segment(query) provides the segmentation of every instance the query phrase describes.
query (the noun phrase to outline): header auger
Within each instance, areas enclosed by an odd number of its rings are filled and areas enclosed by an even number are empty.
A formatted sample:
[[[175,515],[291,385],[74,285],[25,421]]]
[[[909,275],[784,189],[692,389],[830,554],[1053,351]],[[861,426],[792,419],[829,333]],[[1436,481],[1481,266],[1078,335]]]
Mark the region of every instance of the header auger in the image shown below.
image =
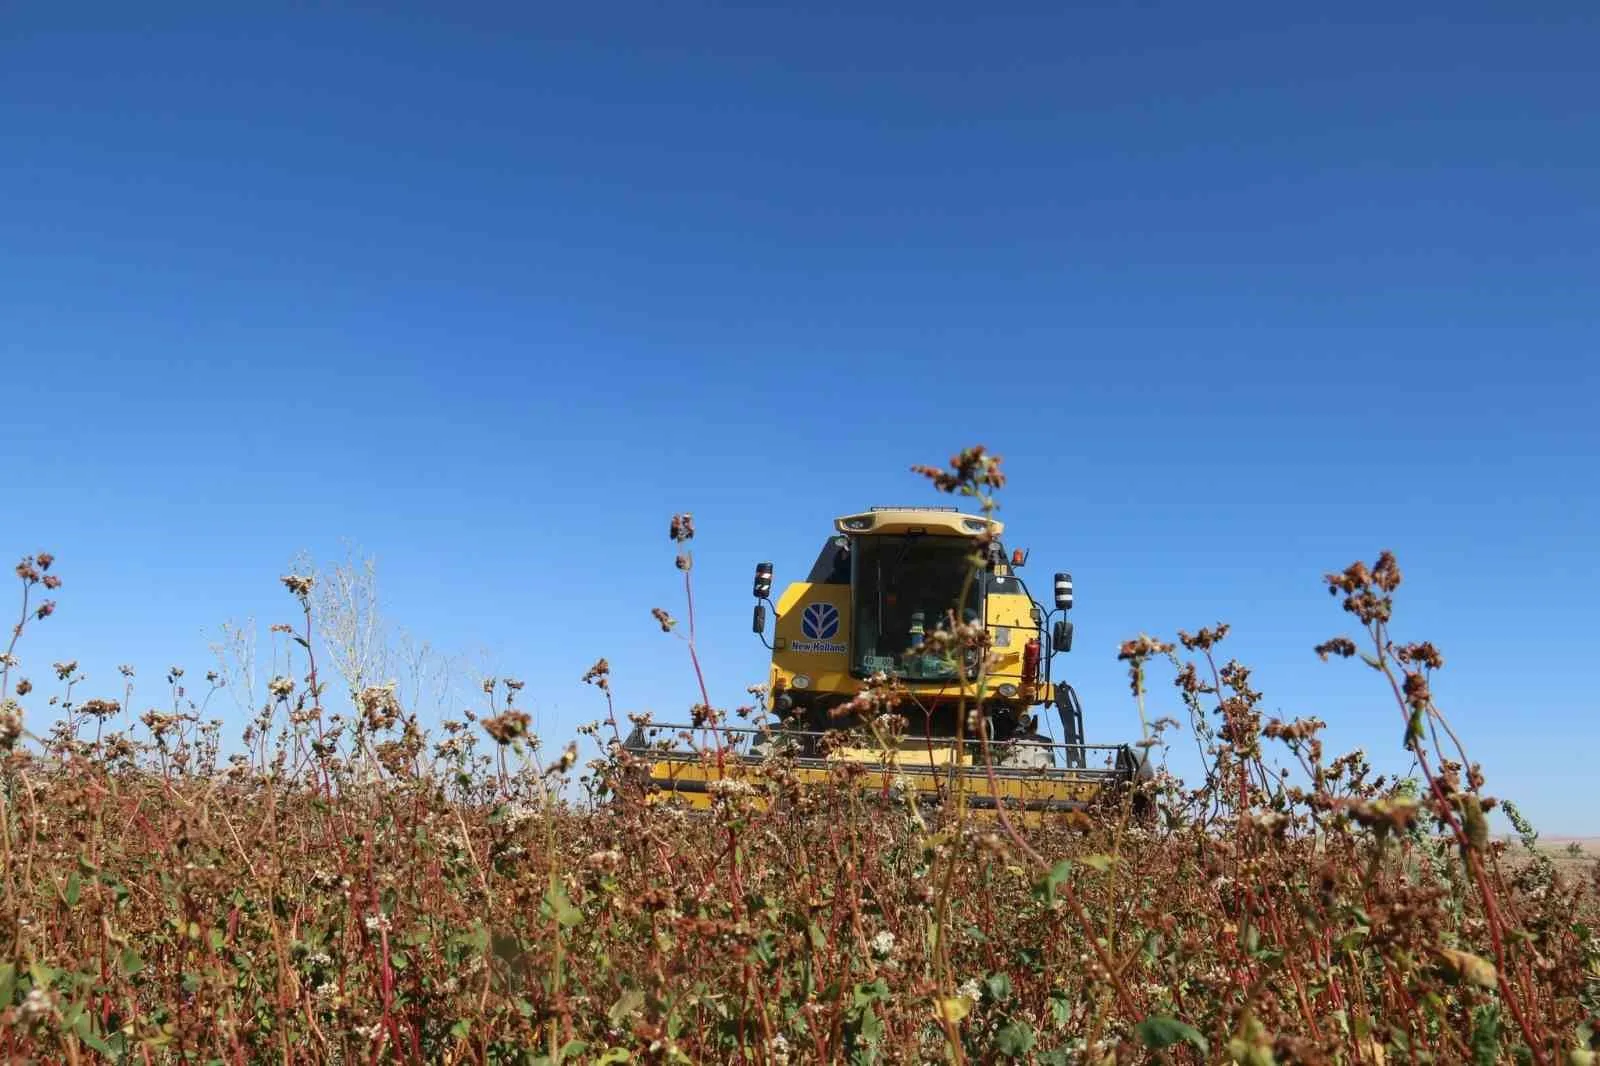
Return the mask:
[[[1085,810],[1117,789],[1151,776],[1142,749],[1085,743],[1081,705],[1072,686],[1054,676],[1055,658],[1071,650],[1073,589],[1070,573],[1056,573],[1052,610],[1035,601],[1018,572],[1028,556],[1020,549],[1006,555],[1000,521],[944,507],[877,507],[837,518],[806,579],[788,584],[772,601],[773,565],[762,561],[755,571],[753,629],[771,651],[768,692],[776,721],[759,727],[716,726],[721,748],[716,758],[674,747],[707,727],[658,723],[634,729],[623,746],[648,768],[653,803],[677,798],[693,809],[709,808],[727,778],[755,782],[768,759],[786,760],[785,776],[804,785],[831,782],[840,763],[855,763],[857,786],[872,791],[910,789],[922,803],[939,806],[960,792],[967,808],[992,811],[999,802],[1031,823],[1054,814]],[[1040,730],[1042,713],[1052,713],[1063,733],[1059,743]]]

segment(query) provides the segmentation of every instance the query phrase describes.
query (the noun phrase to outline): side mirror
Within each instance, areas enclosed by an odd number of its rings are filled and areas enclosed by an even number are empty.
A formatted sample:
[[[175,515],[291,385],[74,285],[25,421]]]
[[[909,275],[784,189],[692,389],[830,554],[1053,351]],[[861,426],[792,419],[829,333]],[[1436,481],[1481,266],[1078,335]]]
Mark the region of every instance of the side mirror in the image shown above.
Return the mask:
[[[1059,572],[1055,576],[1055,602],[1057,609],[1065,611],[1071,609],[1073,605],[1073,585],[1071,573]]]
[[[764,634],[766,623],[766,609],[763,604],[757,603],[754,608],[752,622],[752,631],[757,634]]]
[[[1052,639],[1052,646],[1054,651],[1063,653],[1071,651],[1074,627],[1071,621],[1063,619],[1055,623]]]
[[[754,578],[753,595],[758,599],[764,599],[768,597],[771,590],[773,571],[773,565],[769,562],[762,562],[757,565]]]

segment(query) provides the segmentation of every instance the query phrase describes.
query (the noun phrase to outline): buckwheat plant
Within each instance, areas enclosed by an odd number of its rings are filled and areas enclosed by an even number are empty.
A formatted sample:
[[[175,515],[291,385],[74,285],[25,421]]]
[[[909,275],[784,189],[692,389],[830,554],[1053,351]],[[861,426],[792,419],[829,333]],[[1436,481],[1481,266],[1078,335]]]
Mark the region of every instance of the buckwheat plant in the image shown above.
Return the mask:
[[[665,740],[694,753],[710,782],[708,808],[690,811],[651,786],[645,753],[624,748],[624,732],[655,720],[615,679],[613,649],[583,674],[600,711],[575,737],[538,736],[531,698],[553,679],[491,677],[429,719],[379,667],[402,661],[363,628],[358,661],[336,651],[350,619],[323,613],[315,573],[285,575],[283,611],[257,664],[251,637],[229,638],[249,659],[201,680],[173,666],[153,707],[111,663],[29,664],[25,631],[53,615],[60,582],[46,553],[18,565],[22,607],[0,663],[0,1054],[6,1061],[154,1063],[986,1063],[1591,1064],[1600,1045],[1600,863],[1548,858],[1513,800],[1495,797],[1441,710],[1443,652],[1399,633],[1401,569],[1389,553],[1326,575],[1325,583],[1356,628],[1314,649],[1321,657],[1365,663],[1398,728],[1369,740],[1415,765],[1414,777],[1378,774],[1366,750],[1326,751],[1322,717],[1273,717],[1227,623],[1134,636],[1104,652],[1126,664],[1141,751],[1158,760],[1168,733],[1190,729],[1205,771],[1187,783],[1155,764],[1153,779],[1086,812],[1036,826],[955,802],[924,809],[900,782],[864,787],[862,766],[842,760],[824,783],[803,783],[761,686],[719,703],[700,668],[692,545],[705,534],[686,511],[670,519],[673,566],[683,575],[682,616],[653,608],[664,638],[684,641],[695,694],[683,735]],[[876,677],[838,720],[834,742],[893,752],[921,713],[902,682]],[[977,446],[915,473],[935,492],[965,496],[990,515],[1006,482],[1000,458]],[[978,662],[975,697],[960,727],[983,740],[980,773],[995,774],[983,722],[989,651],[983,627],[953,626],[934,646]],[[766,758],[744,759],[734,722],[764,730]],[[237,737],[207,707],[223,687],[237,708]],[[1487,828],[1503,811],[1523,840],[1515,851]],[[321,681],[320,663],[333,662],[344,692]]]

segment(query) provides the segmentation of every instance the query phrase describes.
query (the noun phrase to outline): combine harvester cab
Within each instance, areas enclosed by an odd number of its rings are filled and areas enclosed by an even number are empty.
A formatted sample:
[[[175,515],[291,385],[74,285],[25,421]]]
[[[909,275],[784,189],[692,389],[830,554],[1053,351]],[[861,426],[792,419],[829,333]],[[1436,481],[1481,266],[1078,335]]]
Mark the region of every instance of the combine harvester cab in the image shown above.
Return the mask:
[[[1071,685],[1052,679],[1054,658],[1071,650],[1073,588],[1070,573],[1055,574],[1053,610],[1035,601],[1019,574],[1026,552],[1005,553],[999,521],[940,507],[893,507],[838,517],[806,580],[789,584],[773,603],[771,563],[756,567],[753,629],[771,651],[769,690],[774,722],[762,728],[657,724],[635,728],[623,745],[648,771],[650,802],[678,801],[693,809],[709,809],[717,793],[742,781],[759,785],[760,769],[775,757],[800,785],[834,782],[841,763],[850,763],[855,786],[877,793],[911,789],[926,806],[948,806],[959,791],[968,809],[992,812],[999,803],[1029,824],[1093,806],[1152,774],[1143,748],[1085,744],[1081,706]],[[893,713],[902,725],[891,738],[872,726],[868,690],[882,692],[887,683],[899,698]],[[983,626],[990,649],[989,669],[980,674],[979,650],[951,640],[950,626]],[[1061,725],[1060,742],[1039,731],[1039,714],[1051,712]],[[774,616],[773,636],[767,640],[768,608]]]

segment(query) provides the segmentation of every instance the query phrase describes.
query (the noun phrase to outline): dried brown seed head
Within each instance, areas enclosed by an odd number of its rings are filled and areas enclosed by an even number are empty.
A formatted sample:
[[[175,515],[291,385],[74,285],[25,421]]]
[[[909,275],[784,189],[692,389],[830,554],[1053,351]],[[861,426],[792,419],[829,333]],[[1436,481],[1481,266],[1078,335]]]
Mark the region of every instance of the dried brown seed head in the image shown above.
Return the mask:
[[[483,719],[481,724],[485,730],[498,744],[507,745],[527,735],[527,729],[531,722],[529,714],[516,710],[510,710],[498,716]]]
[[[314,578],[304,575],[284,575],[280,579],[284,586],[292,593],[303,600],[309,596],[314,586]]]
[[[1316,646],[1313,650],[1321,660],[1326,661],[1330,653],[1347,659],[1357,653],[1357,647],[1353,641],[1346,637],[1336,637]]]

